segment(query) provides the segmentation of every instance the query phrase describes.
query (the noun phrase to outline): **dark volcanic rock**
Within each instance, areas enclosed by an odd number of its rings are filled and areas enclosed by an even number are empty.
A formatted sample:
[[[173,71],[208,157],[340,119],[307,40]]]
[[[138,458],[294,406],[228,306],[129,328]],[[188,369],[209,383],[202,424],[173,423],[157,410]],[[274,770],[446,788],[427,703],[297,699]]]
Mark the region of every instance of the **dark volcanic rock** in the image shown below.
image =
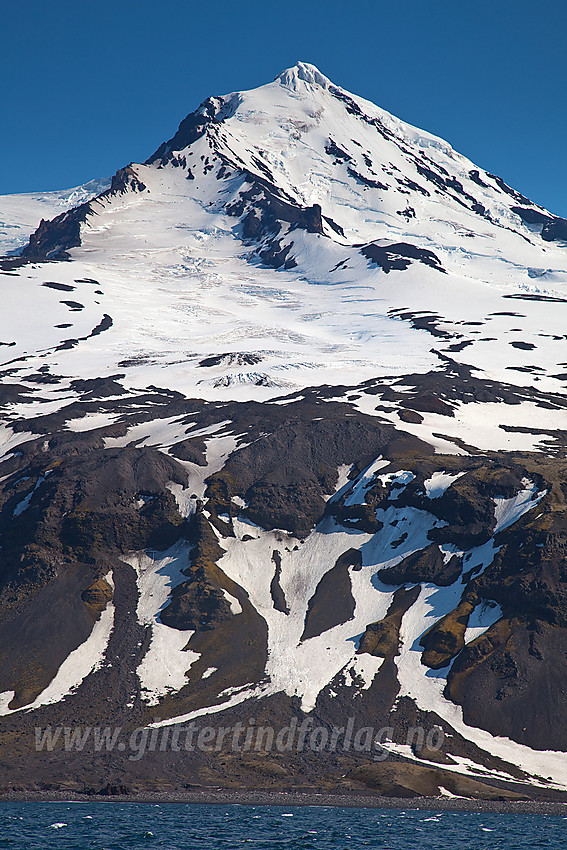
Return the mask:
[[[544,224],[548,223],[552,220],[551,216],[536,209],[514,206],[511,207],[511,211],[518,215],[526,224]]]
[[[443,668],[449,665],[451,661],[465,646],[465,634],[469,619],[474,609],[479,603],[478,594],[472,582],[464,593],[457,607],[424,633],[420,640],[420,644],[424,649],[422,656],[422,662],[425,666],[435,669]]]
[[[68,249],[81,246],[81,227],[95,211],[95,204],[115,194],[122,194],[128,190],[140,192],[145,190],[146,186],[140,181],[134,168],[131,164],[123,169],[119,169],[113,177],[110,188],[93,199],[57,216],[49,221],[42,220],[39,226],[31,236],[28,243],[23,249],[20,256],[25,261],[58,260],[69,259]],[[98,282],[89,280],[85,282]]]
[[[552,489],[550,496],[539,504],[545,507],[546,502],[556,505],[553,511],[533,516],[527,515],[522,522],[502,532],[497,538],[502,547],[496,554],[493,562],[478,580],[479,593],[485,598],[492,599],[499,603],[508,616],[542,620],[556,626],[567,628],[567,515],[564,507],[560,507],[559,499],[565,498],[557,486]],[[560,487],[566,485],[560,482]]]
[[[170,449],[170,454],[181,460],[190,462],[200,466],[206,466],[206,443],[201,438],[190,438],[175,444]]]
[[[220,572],[214,563],[223,553],[210,524],[201,512],[192,518],[191,538],[195,540],[195,545],[191,553],[191,562],[188,579],[173,589],[167,606],[160,615],[160,620],[166,625],[181,630],[199,630],[205,628],[212,628],[220,622],[231,617],[230,605],[223,593],[219,580]]]
[[[123,168],[118,170],[111,180],[111,187],[103,196],[115,194],[123,194],[129,190],[139,192],[143,192],[146,188],[145,184],[139,180],[137,173],[133,167],[133,163]]]
[[[379,424],[370,417],[344,418],[338,410],[334,413],[329,405],[326,419],[314,421],[309,417],[304,419],[296,418],[291,410],[283,423],[247,446],[233,453],[222,471],[211,477],[209,486],[216,482],[222,483],[228,498],[238,494],[248,503],[243,512],[249,519],[265,528],[278,528],[287,530],[299,537],[304,537],[324,514],[327,506],[324,496],[333,492],[337,479],[337,470],[340,465],[356,463],[363,469],[380,454],[387,454],[396,444],[409,450],[422,444],[410,438],[400,440],[391,426]]]
[[[414,246],[407,243],[394,243],[386,245],[379,245],[374,242],[363,246],[354,246],[360,248],[362,254],[373,263],[381,267],[385,273],[395,270],[404,270],[408,268],[412,261],[417,261],[443,272],[443,268],[438,257],[431,251]]]
[[[429,510],[441,519],[449,524],[445,527],[432,529],[428,536],[437,543],[451,543],[466,548],[486,542],[490,537],[496,524],[493,497],[510,498],[522,489],[523,471],[487,465],[470,472],[452,484],[441,497],[431,500]]]
[[[275,565],[275,571],[270,586],[270,592],[273,602],[274,608],[286,614],[290,614],[290,610],[287,604],[284,592],[280,584],[281,570],[281,553],[275,549],[272,555],[272,560]]]
[[[488,177],[490,177],[497,185],[500,189],[520,203],[528,206],[532,206],[530,199],[513,189],[505,183],[503,179],[496,175],[488,172],[486,172]]]
[[[228,366],[237,365],[235,366],[255,365],[261,362],[263,358],[261,355],[245,352],[229,352],[229,353],[210,356],[201,360],[198,365],[201,367]]]
[[[15,690],[18,705],[26,705],[50,682],[63,660],[87,638],[110,593],[103,576],[115,568],[121,553],[152,547],[165,548],[178,538],[182,521],[166,483],[173,481],[185,483],[185,475],[175,461],[152,449],[104,450],[101,436],[69,433],[50,438],[46,455],[42,440],[22,444],[16,463],[19,477],[9,476],[0,487],[0,532],[3,538],[0,553],[0,617],[5,653],[0,661],[2,690]],[[141,493],[150,496],[139,509],[137,499]]]
[[[349,567],[360,568],[362,563],[361,553],[357,550],[350,549],[338,558],[333,568],[326,573],[320,581],[313,596],[309,601],[302,637],[302,641],[319,635],[337,625],[344,623],[353,618],[355,606],[355,600],[352,594],[349,572]]]
[[[56,290],[68,292],[73,291],[77,288],[76,287],[61,283],[48,281],[42,283],[42,286]]]
[[[368,625],[360,641],[357,651],[359,653],[366,653],[380,657],[392,659],[399,654],[400,629],[403,616],[419,597],[421,589],[419,585],[407,590],[401,588],[396,591],[385,617],[380,621]]]
[[[85,203],[67,212],[61,214],[50,221],[42,220],[38,228],[30,237],[29,243],[24,248],[21,253],[21,257],[26,260],[63,259],[69,258],[68,249],[81,245],[80,232],[81,226],[92,212],[90,203]]]
[[[371,534],[378,532],[383,526],[382,522],[376,518],[376,508],[380,500],[379,495],[383,488],[376,484],[372,491],[367,491],[365,498],[369,500],[363,504],[349,505],[344,504],[345,498],[333,503],[327,507],[327,513],[334,517],[338,523],[349,529],[356,529]]]
[[[338,160],[347,161],[349,162],[352,161],[352,157],[348,153],[343,150],[335,143],[333,139],[329,138],[325,146],[325,152],[329,155],[334,157]]]
[[[541,235],[545,241],[567,241],[567,220],[558,217],[554,217],[551,221],[544,224]]]
[[[557,216],[553,216],[531,207],[522,207],[514,206],[510,209],[521,218],[526,224],[535,225],[542,225],[541,237],[546,241],[567,241],[567,220]]]
[[[432,544],[426,548],[408,556],[395,566],[379,570],[377,575],[384,584],[395,585],[410,583],[432,583],[442,586],[447,586],[453,583],[459,577],[462,567],[462,559],[455,555],[450,558],[445,564],[443,554],[436,544]]]
[[[275,352],[258,336],[262,351],[240,351],[222,334],[202,352],[188,334],[182,357],[212,388],[229,388],[212,402],[153,386],[132,391],[132,376],[84,373],[80,380],[57,374],[49,358],[73,362],[76,346],[107,331],[116,319],[100,310],[80,336],[7,362],[0,391],[10,452],[0,461],[0,690],[15,708],[27,708],[73,651],[86,642],[99,616],[114,617],[103,661],[59,703],[1,718],[0,790],[30,780],[44,788],[86,789],[104,796],[158,787],[304,787],[408,795],[449,793],[492,800],[508,793],[446,770],[461,756],[522,781],[522,772],[493,758],[402,692],[399,653],[406,626],[422,613],[423,584],[441,586],[412,639],[412,653],[420,652],[424,677],[447,673],[446,696],[462,707],[465,721],[538,748],[567,748],[567,487],[565,435],[560,429],[503,425],[504,431],[537,435],[540,452],[494,452],[459,440],[454,417],[486,406],[534,405],[558,415],[567,408],[564,393],[538,390],[544,367],[524,363],[522,385],[500,383],[453,359],[467,347],[490,341],[483,313],[455,322],[414,302],[387,312],[410,325],[423,343],[428,332],[437,367],[425,374],[382,373],[355,386],[304,386],[270,401],[228,402],[232,369],[249,371],[265,360],[266,370],[248,377],[269,387]],[[212,220],[227,213],[241,262],[274,267],[288,270],[322,250],[321,275],[299,266],[296,274],[268,274],[290,292],[297,286],[315,296],[318,282],[336,283],[336,296],[363,311],[365,295],[349,290],[355,264],[377,277],[413,266],[425,287],[443,270],[439,252],[378,237],[357,246],[301,187],[288,185],[270,152],[234,144],[222,124],[239,103],[239,95],[206,100],[142,167],[130,164],[115,174],[109,191],[39,227],[21,257],[1,264],[8,274],[27,261],[68,259],[98,209],[160,202],[160,182],[172,204],[189,186]],[[533,279],[545,275],[541,240],[519,225],[521,220],[547,240],[567,238],[567,222],[537,208],[499,178],[475,170],[453,177],[450,158],[403,139],[349,95],[322,81],[335,106],[355,117],[348,134],[324,128],[324,111],[310,111],[304,125],[293,115],[281,116],[300,150],[315,135],[325,147],[325,169],[361,198],[386,190],[398,199],[388,209],[415,229],[425,206],[460,210],[454,238],[474,264],[481,242],[508,228],[504,217],[493,222],[488,209],[510,208],[537,267],[521,271]],[[122,750],[34,751],[34,726],[61,729],[67,724],[143,730],[155,721],[178,718],[203,711],[198,723],[229,730],[244,720],[272,731],[308,719],[326,732],[352,718],[359,727],[393,726],[396,745],[406,745],[409,729],[440,724],[447,734],[443,753],[415,740],[410,751],[427,765],[404,762],[398,749],[386,767],[373,750],[285,751],[255,746],[238,752],[228,739],[206,752],[150,747],[138,765]],[[301,697],[306,675],[299,670],[294,695],[270,692],[283,684],[268,666],[268,622],[276,621],[269,659],[285,666],[282,632],[301,608],[303,642],[318,637],[336,672],[311,703]],[[156,635],[153,619],[178,632],[177,685],[149,697],[141,666]],[[109,290],[112,280],[75,279],[75,285],[45,280],[42,298],[78,311]],[[159,612],[140,618],[139,601],[152,563],[164,578],[163,553],[172,553],[181,567]],[[446,417],[448,435],[433,433],[434,449],[403,429],[432,420]],[[159,363],[141,337],[139,350],[120,354],[125,370]],[[377,605],[364,621],[355,617],[362,578]],[[338,625],[350,650],[340,663],[325,637]],[[501,297],[565,304],[567,299],[520,290]],[[397,146],[396,165],[378,156],[370,137]],[[440,497],[424,483],[442,471],[452,483]],[[465,645],[468,623],[493,622],[482,636]],[[181,487],[194,513],[184,519],[173,496]],[[160,423],[176,423],[177,443],[171,446]],[[511,347],[533,350],[516,327]],[[443,439],[454,442],[463,453],[442,456]],[[188,248],[182,224],[178,232],[182,265]],[[10,333],[0,345],[8,361],[14,343]],[[514,522],[495,535],[496,514]],[[500,503],[528,490],[522,505]],[[143,175],[168,167],[156,184]],[[358,124],[371,150],[356,141]],[[386,609],[383,581],[393,589]],[[383,465],[373,476],[367,469],[378,459]],[[86,347],[100,352],[104,336]]]
[[[427,331],[433,336],[445,339],[452,339],[453,335],[439,328],[439,323],[443,321],[442,317],[437,314],[426,312],[416,312],[400,310],[390,310],[389,314],[400,320],[408,320],[414,328]]]
[[[477,780],[441,769],[428,766],[404,762],[368,765],[361,766],[352,771],[348,776],[386,797],[397,797],[408,798],[429,796],[434,797],[440,796],[442,787],[454,795],[484,800],[515,800],[526,799],[521,794],[488,785]]]
[[[385,184],[361,174],[355,169],[349,166],[347,170],[350,176],[354,178],[360,184],[367,188],[372,188],[387,191],[390,187]]]
[[[203,136],[212,123],[230,117],[238,106],[238,97],[234,95],[232,100],[228,101],[215,97],[207,98],[198,108],[195,112],[191,113],[181,122],[177,131],[171,139],[163,143],[145,163],[150,164],[160,160],[165,163],[169,158],[173,159],[173,151],[180,151],[187,147]]]
[[[66,657],[88,638],[100,610],[96,611],[82,596],[92,582],[93,573],[87,566],[77,564],[72,567],[54,569],[51,575],[42,579],[38,573],[33,574],[34,564],[29,555],[24,565],[28,586],[26,605],[17,604],[18,586],[16,580],[4,589],[4,596],[13,599],[15,604],[9,605],[3,600],[0,621],[0,639],[2,643],[2,654],[0,658],[0,686],[3,691],[14,691],[15,695],[10,703],[12,709],[28,705],[47,686]]]
[[[540,622],[525,624],[518,620],[501,620],[465,648],[456,659],[448,676],[447,695],[463,707],[464,722],[489,730],[493,734],[506,736],[537,749],[567,750],[567,705],[565,699],[565,681],[567,674],[567,629],[553,627]]]
[[[242,237],[246,244],[258,244],[258,254],[263,262],[276,268],[293,268],[296,262],[289,256],[292,245],[282,246],[281,237],[288,228],[300,228],[310,233],[324,234],[322,208],[318,203],[310,207],[303,207],[295,202],[269,181],[257,175],[245,172],[247,188],[240,193],[238,198],[226,206],[226,213],[241,219]],[[336,229],[341,229],[329,219],[325,218]]]

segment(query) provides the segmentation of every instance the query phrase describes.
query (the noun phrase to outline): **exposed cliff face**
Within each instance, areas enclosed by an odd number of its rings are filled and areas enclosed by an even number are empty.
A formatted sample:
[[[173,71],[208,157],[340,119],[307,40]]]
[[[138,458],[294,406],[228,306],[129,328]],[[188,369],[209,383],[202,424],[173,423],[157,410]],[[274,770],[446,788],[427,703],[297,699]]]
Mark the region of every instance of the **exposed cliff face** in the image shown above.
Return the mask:
[[[564,340],[567,270],[564,222],[433,138],[335,86],[313,67],[300,63],[260,90],[206,100],[146,162],[119,170],[107,191],[39,226],[19,260],[4,267],[2,281],[14,310],[1,329],[0,444],[0,719],[7,764],[0,766],[0,784],[63,783],[71,770],[75,789],[154,787],[157,774],[170,786],[287,787],[300,777],[312,787],[410,795],[446,791],[488,799],[560,795],[566,790],[567,706],[562,684],[567,662],[567,408]],[[71,723],[94,727],[117,724],[128,734],[177,733],[188,723],[272,728],[273,735],[305,722],[325,731],[326,746],[278,747],[264,743],[235,749],[228,733],[212,747],[179,750],[160,744],[139,758],[118,747],[104,751],[103,778],[92,780],[102,755],[91,747],[36,753],[33,729]],[[349,725],[354,743],[331,748],[333,729]],[[366,746],[367,729],[389,731],[382,744]]]
[[[19,254],[25,261],[61,260],[70,258],[69,250],[78,247],[82,244],[81,235],[82,226],[103,206],[106,200],[110,200],[129,191],[142,192],[147,188],[138,178],[136,171],[131,165],[118,170],[111,180],[111,185],[95,198],[69,210],[49,221],[42,220],[38,228],[30,237],[29,242]]]
[[[30,237],[29,243],[22,249],[21,256],[27,260],[44,260],[65,259],[69,257],[68,250],[81,245],[81,226],[86,220],[91,211],[90,203],[88,202],[58,216],[50,221],[42,220],[38,228]]]

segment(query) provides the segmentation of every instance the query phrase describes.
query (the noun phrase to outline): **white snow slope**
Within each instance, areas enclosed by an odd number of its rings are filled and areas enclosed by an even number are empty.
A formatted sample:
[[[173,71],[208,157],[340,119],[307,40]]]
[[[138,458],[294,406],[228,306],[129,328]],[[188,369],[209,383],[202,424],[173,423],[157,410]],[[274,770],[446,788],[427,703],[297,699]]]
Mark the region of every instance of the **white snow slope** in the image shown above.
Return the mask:
[[[11,195],[0,195],[0,255],[17,255],[28,241],[30,233],[36,229],[42,219],[50,219],[84,202],[88,201],[110,187],[110,180],[104,178],[92,180],[81,186],[66,190],[37,193],[31,193]]]

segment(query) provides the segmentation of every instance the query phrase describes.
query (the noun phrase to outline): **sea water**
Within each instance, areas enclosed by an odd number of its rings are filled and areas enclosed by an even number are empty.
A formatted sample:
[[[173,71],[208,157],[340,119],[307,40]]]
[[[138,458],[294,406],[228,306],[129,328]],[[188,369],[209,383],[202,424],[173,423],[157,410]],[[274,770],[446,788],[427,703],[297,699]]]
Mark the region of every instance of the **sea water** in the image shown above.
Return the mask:
[[[171,850],[210,850],[221,848],[327,850],[344,850],[352,848],[382,848],[392,850],[523,850],[527,848],[562,848],[567,846],[567,818],[541,815],[336,808],[319,806],[297,807],[120,803],[82,803],[0,803],[0,847],[21,850],[51,848],[79,848],[83,850],[134,850],[138,848],[167,848]]]

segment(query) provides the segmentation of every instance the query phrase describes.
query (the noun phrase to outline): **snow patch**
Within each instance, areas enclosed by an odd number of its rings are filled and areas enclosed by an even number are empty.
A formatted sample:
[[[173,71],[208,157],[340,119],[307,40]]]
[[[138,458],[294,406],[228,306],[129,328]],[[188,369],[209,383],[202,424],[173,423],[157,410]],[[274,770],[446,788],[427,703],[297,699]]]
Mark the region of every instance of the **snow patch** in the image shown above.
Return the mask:
[[[237,598],[228,593],[224,588],[222,591],[225,598],[230,604],[230,609],[232,614],[235,615],[242,613],[242,607],[240,603]]]
[[[503,614],[499,605],[481,604],[475,607],[469,618],[464,638],[466,644],[467,644],[479,637],[491,627],[495,623],[502,618]]]
[[[495,509],[496,526],[494,530],[494,534],[504,530],[516,522],[526,513],[538,504],[548,491],[538,492],[535,484],[527,479],[523,479],[524,489],[513,497],[508,499],[502,498],[494,498]]]
[[[450,473],[443,471],[434,472],[431,477],[424,482],[426,496],[431,499],[436,499],[441,497],[451,485],[451,484],[467,473],[463,472],[455,473]]]
[[[373,682],[385,659],[366,653],[362,653],[354,656],[353,660],[345,670],[347,676],[350,672],[353,677],[353,683],[359,684],[360,680],[363,683],[359,685],[361,691],[369,689]]]
[[[186,674],[191,665],[201,656],[185,647],[195,631],[174,629],[160,622],[159,615],[169,601],[171,590],[186,578],[182,571],[188,567],[190,546],[181,541],[164,553],[133,553],[121,558],[136,570],[140,595],[137,608],[138,622],[151,628],[151,641],[147,652],[137,670],[143,697],[149,705],[156,705],[163,696],[172,691],[179,691],[186,683]]]

